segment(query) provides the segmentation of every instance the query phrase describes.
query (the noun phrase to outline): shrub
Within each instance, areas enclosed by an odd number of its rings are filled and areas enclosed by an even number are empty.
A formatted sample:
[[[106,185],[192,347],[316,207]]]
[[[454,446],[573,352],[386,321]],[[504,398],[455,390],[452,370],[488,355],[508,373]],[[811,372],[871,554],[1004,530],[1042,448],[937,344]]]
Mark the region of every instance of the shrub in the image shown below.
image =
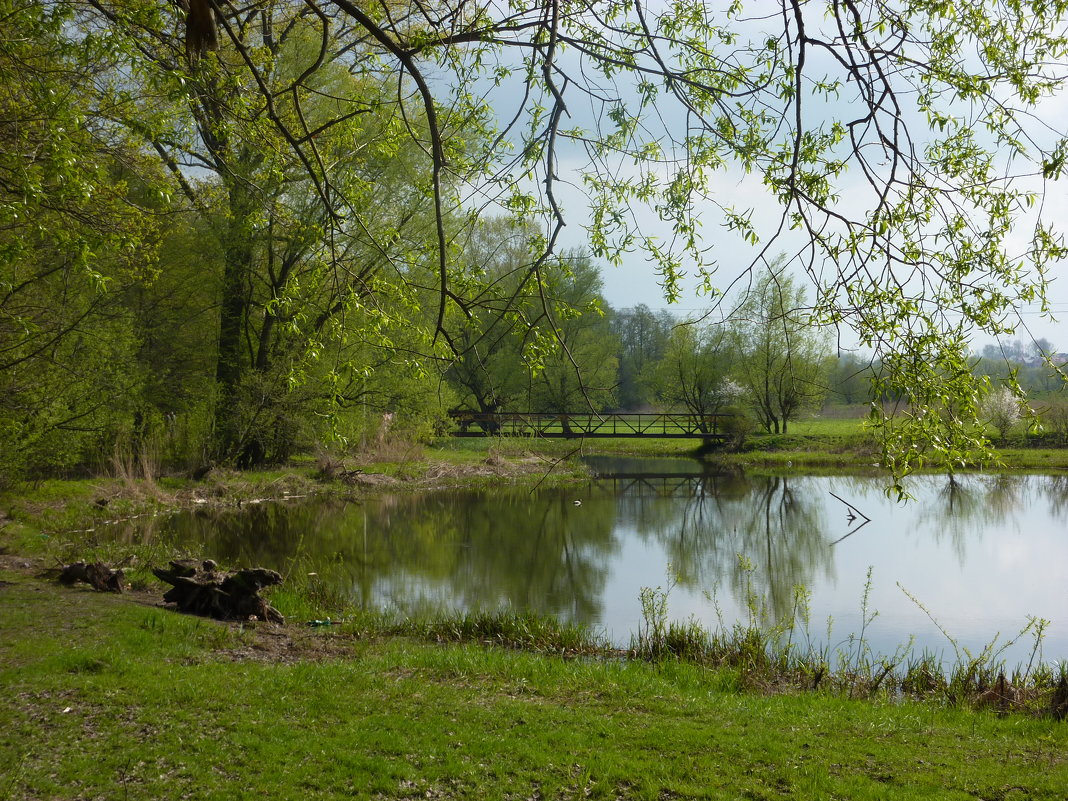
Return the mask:
[[[730,407],[724,411],[724,417],[721,426],[721,430],[726,436],[726,443],[728,448],[733,451],[740,451],[744,446],[747,438],[754,428],[754,423],[751,417],[740,407]]]

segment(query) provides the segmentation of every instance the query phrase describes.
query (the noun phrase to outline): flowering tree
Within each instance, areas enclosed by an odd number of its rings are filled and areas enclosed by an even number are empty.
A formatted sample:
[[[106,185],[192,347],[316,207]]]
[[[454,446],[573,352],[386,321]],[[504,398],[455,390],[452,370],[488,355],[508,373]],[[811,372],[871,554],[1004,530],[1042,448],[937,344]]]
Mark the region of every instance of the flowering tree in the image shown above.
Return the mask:
[[[1012,427],[1022,418],[1021,409],[1021,401],[1015,393],[1007,387],[1001,387],[992,391],[984,400],[982,406],[982,412],[987,421],[997,430],[999,438],[1004,441]]]

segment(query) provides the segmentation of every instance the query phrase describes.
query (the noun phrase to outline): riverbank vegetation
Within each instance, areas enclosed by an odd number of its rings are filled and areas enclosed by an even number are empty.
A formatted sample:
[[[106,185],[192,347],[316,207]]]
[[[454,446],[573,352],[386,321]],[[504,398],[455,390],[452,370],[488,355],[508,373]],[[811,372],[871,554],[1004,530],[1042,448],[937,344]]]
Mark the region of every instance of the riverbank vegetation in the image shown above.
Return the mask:
[[[284,627],[199,620],[157,607],[164,589],[148,569],[178,555],[163,545],[115,541],[99,523],[122,510],[121,498],[100,506],[100,484],[43,482],[37,490],[55,503],[36,511],[59,515],[47,526],[33,527],[25,508],[3,527],[4,546],[23,555],[0,555],[0,677],[10,689],[0,707],[13,724],[0,742],[8,798],[80,797],[130,791],[151,799],[185,793],[222,797],[238,785],[262,792],[406,798],[536,792],[545,797],[663,797],[664,793],[713,798],[782,793],[881,798],[891,786],[898,797],[937,798],[1001,790],[1054,799],[1066,778],[1061,665],[1003,663],[996,648],[936,656],[901,648],[891,654],[871,653],[860,630],[834,648],[810,647],[801,594],[790,622],[771,626],[751,591],[748,619],[716,625],[669,619],[670,590],[643,588],[644,619],[627,650],[609,646],[594,631],[515,611],[404,618],[359,609],[315,574],[331,567],[295,564],[270,601],[288,617]],[[165,491],[194,493],[185,502],[242,503],[345,486],[314,481],[311,464],[294,471],[234,472],[179,485],[159,481]],[[124,566],[133,591],[122,599],[58,586],[41,575],[43,569],[78,558]],[[451,442],[457,464],[486,465],[485,441]],[[1042,621],[1021,634],[1040,653]],[[76,508],[93,517],[84,531],[70,531]],[[508,442],[492,458],[505,464],[520,443]],[[197,484],[220,487],[219,495],[199,494]],[[378,492],[378,484],[344,491]],[[66,493],[81,488],[77,505]]]
[[[340,551],[329,560],[300,557],[301,549],[271,564],[283,573],[284,585],[273,592],[272,600],[293,625],[325,622],[331,630],[352,637],[416,637],[437,642],[477,642],[548,654],[657,662],[682,660],[714,669],[740,670],[745,688],[767,691],[822,691],[859,698],[908,697],[942,704],[994,706],[998,711],[1063,716],[1068,710],[1065,664],[1043,662],[1043,643],[1048,621],[1029,618],[1014,636],[999,637],[973,652],[963,648],[940,626],[952,653],[917,652],[910,642],[901,643],[889,653],[875,653],[865,638],[865,628],[879,613],[868,607],[872,571],[859,604],[861,630],[832,633],[830,618],[826,630],[812,631],[805,587],[784,588],[774,599],[764,597],[754,565],[740,555],[730,581],[743,600],[742,619],[726,621],[713,601],[718,619],[681,621],[669,614],[671,587],[641,587],[641,621],[625,650],[586,628],[517,610],[444,613],[434,607],[400,614],[379,606],[356,605],[333,570],[347,576]],[[121,567],[136,599],[157,602],[165,589],[152,570],[177,557],[205,558],[151,534],[155,527],[149,518],[175,511],[160,497],[105,509],[97,502],[99,487],[92,494],[53,505],[34,503],[9,507],[3,520],[0,567],[18,565],[22,575],[57,576],[59,567],[76,561]],[[302,503],[299,476],[263,474],[253,487],[261,493],[273,488],[280,502]],[[207,504],[253,507],[270,500],[254,492],[242,496],[194,497],[191,503],[209,517],[218,512]],[[1031,654],[1019,664],[1007,664],[1002,653]],[[131,537],[129,523],[138,522],[140,532]],[[367,501],[365,492],[347,499]],[[331,500],[329,490],[316,503]]]
[[[199,477],[163,471],[159,464],[115,459],[89,478],[56,478],[17,482],[0,492],[0,538],[7,549],[30,547],[38,535],[89,528],[102,521],[205,505],[235,505],[310,496],[358,499],[372,493],[420,491],[453,487],[477,488],[506,483],[532,487],[587,480],[591,474],[581,457],[602,454],[622,456],[696,459],[727,470],[790,472],[864,472],[891,477],[878,464],[878,446],[861,418],[820,416],[799,420],[787,435],[752,434],[741,448],[704,451],[692,441],[676,439],[612,439],[438,438],[427,444],[391,437],[365,450],[340,449],[293,459],[286,465],[257,471],[215,467]],[[1026,434],[1021,427],[995,463],[963,465],[958,472],[973,470],[1068,471],[1068,448],[1040,447],[1050,439],[1045,435]]]

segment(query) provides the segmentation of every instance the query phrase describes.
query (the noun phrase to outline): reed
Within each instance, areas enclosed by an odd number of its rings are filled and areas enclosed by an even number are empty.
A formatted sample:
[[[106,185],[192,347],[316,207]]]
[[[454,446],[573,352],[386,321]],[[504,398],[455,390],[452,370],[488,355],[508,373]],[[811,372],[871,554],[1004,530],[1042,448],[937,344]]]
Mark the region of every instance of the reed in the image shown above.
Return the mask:
[[[709,630],[692,617],[684,623],[669,619],[669,599],[671,587],[641,588],[642,621],[629,649],[631,658],[655,662],[673,661],[688,662],[737,671],[744,685],[767,688],[813,690],[840,693],[848,697],[899,699],[905,697],[930,700],[950,706],[994,707],[1001,715],[1011,711],[1059,715],[1066,703],[1058,697],[1059,688],[1068,685],[1068,663],[1048,664],[1042,660],[1042,644],[1050,621],[1031,617],[1015,636],[1003,641],[996,638],[975,653],[960,644],[921,602],[902,588],[908,597],[930,616],[952,647],[954,655],[950,661],[928,650],[916,654],[914,637],[888,654],[874,653],[868,639],[869,626],[879,615],[870,605],[873,572],[869,567],[861,599],[861,626],[859,632],[849,634],[831,654],[831,620],[824,642],[815,641],[810,634],[809,593],[804,587],[796,587],[793,612],[785,621],[771,623],[764,601],[753,592],[752,565],[739,556],[745,578],[746,620],[726,625],[716,603],[718,626]],[[1034,641],[1027,662],[1010,668],[1003,658],[1007,649],[1028,636]]]

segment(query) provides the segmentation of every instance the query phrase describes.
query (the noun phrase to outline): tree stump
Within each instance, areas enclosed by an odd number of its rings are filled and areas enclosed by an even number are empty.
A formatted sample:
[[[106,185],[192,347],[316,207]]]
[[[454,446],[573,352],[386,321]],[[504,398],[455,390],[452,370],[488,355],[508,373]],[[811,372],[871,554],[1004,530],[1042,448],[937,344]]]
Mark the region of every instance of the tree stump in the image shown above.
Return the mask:
[[[231,573],[218,570],[216,563],[209,559],[199,564],[193,560],[170,561],[171,569],[153,568],[153,574],[173,587],[162,598],[167,603],[174,603],[179,611],[222,620],[244,620],[255,619],[267,622],[284,623],[284,617],[259,596],[259,591],[266,587],[281,584],[283,579],[276,571],[263,568],[248,568]]]
[[[77,562],[64,566],[57,579],[62,583],[70,585],[80,581],[89,584],[97,591],[123,593],[123,569],[112,569],[102,562],[88,564],[84,562]]]

